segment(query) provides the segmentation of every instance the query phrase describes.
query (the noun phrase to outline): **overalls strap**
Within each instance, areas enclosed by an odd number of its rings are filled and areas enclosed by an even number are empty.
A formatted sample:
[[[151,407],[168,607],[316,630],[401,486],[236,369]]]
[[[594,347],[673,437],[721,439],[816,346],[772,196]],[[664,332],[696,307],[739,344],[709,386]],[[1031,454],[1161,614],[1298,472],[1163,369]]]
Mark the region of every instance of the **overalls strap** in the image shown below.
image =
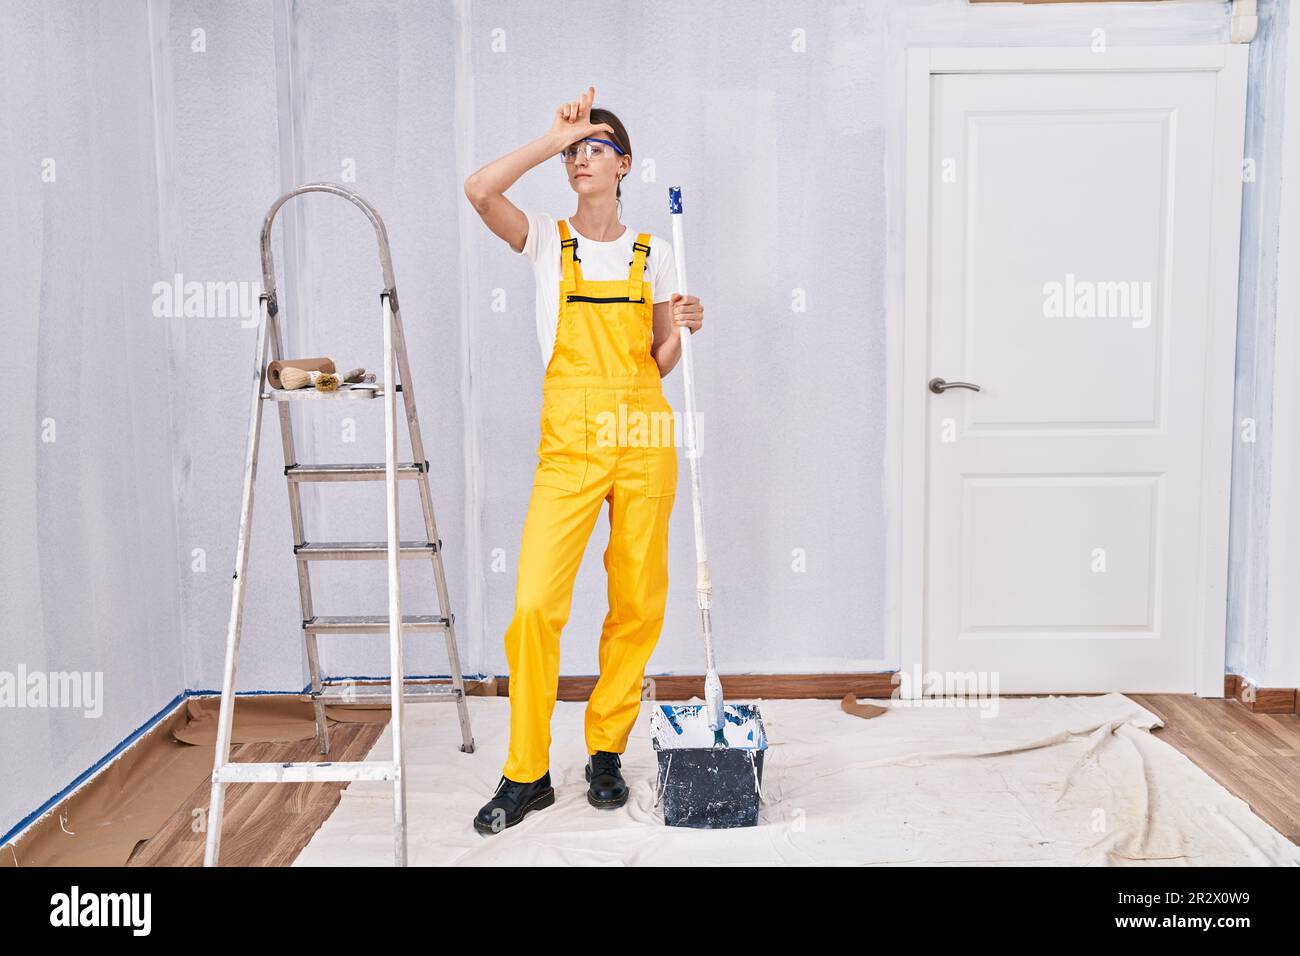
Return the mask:
[[[566,294],[575,292],[578,284],[583,281],[578,257],[576,253],[577,245],[577,238],[570,235],[567,221],[561,218],[558,222],[558,227],[561,238],[561,254],[563,275],[561,285],[561,292]]]
[[[646,261],[650,250],[650,233],[639,233],[633,245],[634,257],[630,264],[629,280],[627,297],[631,302],[642,298],[642,285]]]

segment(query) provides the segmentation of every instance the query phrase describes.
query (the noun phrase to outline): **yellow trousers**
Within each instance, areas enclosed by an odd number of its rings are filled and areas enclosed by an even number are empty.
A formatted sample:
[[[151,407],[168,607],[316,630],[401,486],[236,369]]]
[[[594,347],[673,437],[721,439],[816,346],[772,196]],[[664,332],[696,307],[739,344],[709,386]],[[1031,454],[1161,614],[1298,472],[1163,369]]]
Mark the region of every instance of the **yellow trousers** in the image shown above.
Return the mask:
[[[639,714],[644,672],[662,629],[667,590],[668,524],[675,494],[647,495],[647,455],[671,456],[675,475],[675,451],[671,449],[629,449],[613,461],[591,458],[582,490],[575,492],[541,483],[534,483],[522,536],[514,614],[504,638],[509,669],[510,739],[504,777],[521,782],[533,782],[549,770],[550,723],[557,695],[561,630],[569,618],[574,580],[602,504],[608,501],[610,534],[603,561],[608,577],[608,609],[599,639],[599,679],[590,696],[584,719],[587,754],[603,751],[622,753]]]

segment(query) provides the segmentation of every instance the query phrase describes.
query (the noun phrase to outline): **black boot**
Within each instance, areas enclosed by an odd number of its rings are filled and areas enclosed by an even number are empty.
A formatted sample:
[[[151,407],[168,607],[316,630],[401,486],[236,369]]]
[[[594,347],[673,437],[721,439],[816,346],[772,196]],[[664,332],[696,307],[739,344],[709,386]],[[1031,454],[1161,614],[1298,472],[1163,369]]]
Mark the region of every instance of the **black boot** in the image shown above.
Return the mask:
[[[554,804],[554,793],[548,770],[541,778],[530,783],[521,783],[502,776],[494,797],[480,809],[473,822],[474,828],[483,833],[493,834],[521,822],[528,811],[541,809]]]
[[[628,789],[620,771],[621,759],[617,753],[598,751],[589,758],[585,771],[586,778],[590,783],[587,796],[590,804],[600,808],[611,808],[623,805],[628,797]]]

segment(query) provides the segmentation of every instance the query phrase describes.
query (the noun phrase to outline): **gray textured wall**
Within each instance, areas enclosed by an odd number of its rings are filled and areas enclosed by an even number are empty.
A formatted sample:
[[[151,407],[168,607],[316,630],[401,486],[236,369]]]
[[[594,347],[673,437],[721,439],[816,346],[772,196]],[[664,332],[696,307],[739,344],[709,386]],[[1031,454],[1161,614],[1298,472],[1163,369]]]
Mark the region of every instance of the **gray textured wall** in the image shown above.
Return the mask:
[[[555,106],[590,85],[629,127],[637,163],[624,188],[624,221],[667,236],[666,187],[684,186],[691,290],[707,304],[707,329],[696,345],[720,666],[728,672],[849,670],[893,665],[898,650],[886,642],[885,314],[902,306],[903,57],[907,45],[1064,45],[1088,43],[1099,26],[1113,45],[1224,42],[1227,3],[969,8],[963,0],[857,0],[824,4],[344,1],[7,2],[0,7],[4,244],[3,332],[14,372],[4,424],[0,667],[103,670],[107,694],[100,719],[57,710],[0,712],[0,834],[69,782],[182,690],[219,687],[231,586],[254,332],[240,318],[153,316],[153,283],[171,278],[258,283],[257,232],[269,202],[295,183],[355,175],[355,188],[378,206],[388,225],[467,673],[505,673],[502,635],[513,607],[514,565],[533,467],[542,370],[533,329],[532,271],[469,210],[460,186],[470,171],[547,130]],[[333,197],[310,196],[285,209],[275,235],[289,353],[335,355],[343,365],[380,365],[379,276],[372,233],[356,209]],[[240,689],[297,690],[305,681],[278,429],[271,414],[264,424]],[[689,496],[679,494],[672,527],[672,597],[651,672],[699,671]],[[301,461],[381,460],[382,408],[295,410]],[[305,489],[309,538],[382,538],[384,501],[373,485]],[[563,646],[563,673],[593,673],[605,597],[603,517],[588,548]],[[314,572],[318,613],[382,612],[383,565],[331,565]],[[1243,254],[1243,355],[1263,341],[1276,276]],[[566,216],[576,208],[558,161],[529,172],[509,193],[518,204]],[[324,659],[333,674],[384,674],[383,643],[357,638],[331,642]],[[1234,602],[1251,602],[1253,544],[1234,536]],[[430,571],[412,564],[402,578],[411,611],[433,610]],[[1259,464],[1241,463],[1233,475],[1253,498],[1234,518],[1260,509]],[[444,655],[413,640],[412,670],[445,674]],[[1250,361],[1239,370],[1238,404],[1268,389]],[[1268,98],[1272,77],[1256,54],[1251,98]],[[1232,658],[1249,660],[1249,630],[1230,633]],[[665,382],[670,403],[682,408],[680,371]],[[418,527],[418,503],[407,493],[402,525]],[[57,159],[58,181],[40,182],[41,158]],[[41,442],[43,418],[57,421],[57,442]],[[1252,109],[1253,143],[1273,149]],[[1267,30],[1281,26],[1264,3]]]

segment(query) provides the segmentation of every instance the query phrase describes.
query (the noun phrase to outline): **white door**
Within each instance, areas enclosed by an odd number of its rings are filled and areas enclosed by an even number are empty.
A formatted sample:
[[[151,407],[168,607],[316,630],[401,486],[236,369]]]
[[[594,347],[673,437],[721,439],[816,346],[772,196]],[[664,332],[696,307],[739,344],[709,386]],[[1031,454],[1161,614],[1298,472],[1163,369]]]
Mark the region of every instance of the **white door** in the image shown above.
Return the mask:
[[[1199,665],[1221,681],[1232,356],[1214,353],[1235,331],[1236,270],[1236,222],[1216,222],[1225,191],[1241,190],[1241,127],[1216,99],[1226,95],[1222,71],[1197,69],[1056,71],[935,73],[929,84],[928,335],[925,382],[907,382],[926,402],[923,661],[926,671],[995,674],[1000,692],[1197,692]],[[1215,229],[1232,229],[1231,256]],[[945,388],[931,379],[979,386]]]

